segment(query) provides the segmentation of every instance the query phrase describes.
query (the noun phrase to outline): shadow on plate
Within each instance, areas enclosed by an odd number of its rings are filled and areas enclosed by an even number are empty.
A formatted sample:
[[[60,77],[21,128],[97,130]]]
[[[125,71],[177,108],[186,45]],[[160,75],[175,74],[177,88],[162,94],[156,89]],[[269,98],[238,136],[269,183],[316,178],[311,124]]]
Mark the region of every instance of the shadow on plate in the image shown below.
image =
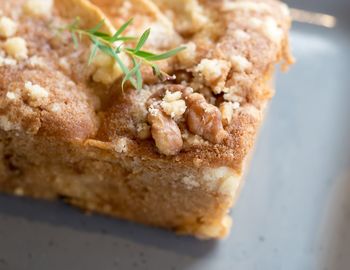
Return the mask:
[[[56,202],[50,203],[43,201],[24,198],[20,198],[4,195],[0,195],[0,216],[20,218],[32,222],[37,222],[47,224],[51,226],[68,228],[73,230],[110,236],[116,239],[126,240],[129,242],[149,247],[151,246],[162,250],[166,250],[181,255],[185,255],[193,259],[203,257],[214,249],[217,243],[216,241],[201,241],[191,237],[174,235],[176,234],[165,230],[149,227],[99,215],[87,215],[61,202]]]
[[[347,134],[349,135],[344,141],[344,149],[347,149],[348,156],[344,158],[344,164],[341,166],[345,169],[339,172],[339,175],[334,180],[333,185],[329,192],[330,193],[330,197],[326,205],[325,213],[321,231],[321,244],[320,242],[321,249],[320,251],[321,255],[320,265],[324,267],[318,269],[327,270],[347,270],[350,266],[350,185],[350,140],[347,139],[350,137],[350,127]]]
[[[349,252],[350,248],[350,170],[343,175],[340,175],[336,185],[332,191],[332,196],[326,211],[326,219],[324,228],[322,229],[321,258],[321,264],[323,266],[322,270],[344,270],[349,269],[350,263],[350,256]]]

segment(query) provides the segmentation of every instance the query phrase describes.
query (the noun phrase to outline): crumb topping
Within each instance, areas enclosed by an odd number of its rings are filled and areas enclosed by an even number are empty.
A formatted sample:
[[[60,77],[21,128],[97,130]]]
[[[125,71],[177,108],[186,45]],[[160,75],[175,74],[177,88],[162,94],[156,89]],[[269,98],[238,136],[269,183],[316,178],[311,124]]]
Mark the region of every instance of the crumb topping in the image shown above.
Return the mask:
[[[249,1],[234,1],[236,2],[229,1],[225,1],[225,2],[222,8],[223,11],[233,11],[238,10],[245,11],[264,12],[270,12],[272,11],[271,6],[267,5],[269,4],[264,3]]]
[[[182,95],[183,94],[179,91],[172,93],[169,91],[167,91],[160,105],[164,112],[169,116],[174,119],[175,118],[180,118],[185,112],[187,108],[185,101],[181,99]]]
[[[53,5],[53,0],[26,0],[26,1],[23,6],[23,9],[24,13],[29,15],[32,16],[42,17],[43,16],[50,16],[51,14],[52,9]]]
[[[14,37],[6,40],[4,44],[4,48],[7,54],[17,60],[22,60],[27,58],[28,57],[28,53],[27,44],[25,40],[23,38],[19,37]]]
[[[124,34],[134,36],[151,27],[151,35],[144,47],[160,53],[183,44],[187,49],[170,59],[159,61],[159,67],[171,76],[168,81],[155,80],[151,68],[141,68],[144,85],[142,90],[136,92],[130,84],[126,84],[123,92],[121,88],[123,72],[111,56],[98,52],[90,65],[86,65],[91,46],[83,38],[78,49],[74,47],[69,34],[65,33],[58,37],[52,30],[52,26],[62,26],[72,21],[72,15],[62,14],[55,1],[39,0],[15,0],[10,4],[4,0],[0,0],[0,44],[0,128],[6,131],[15,130],[70,140],[94,139],[111,143],[118,154],[141,150],[143,155],[157,156],[164,155],[182,160],[196,160],[197,165],[211,161],[205,157],[222,157],[233,164],[242,162],[253,142],[265,104],[271,98],[273,90],[269,81],[274,64],[282,60],[291,63],[288,48],[288,31],[290,24],[288,8],[283,4],[273,0],[219,1],[204,0],[178,1],[163,0],[145,1],[121,1],[112,7],[105,1],[90,0],[95,12],[88,11],[83,7],[77,11],[94,26],[103,18],[117,28],[134,16],[134,25]],[[196,183],[184,177],[183,182],[190,187],[196,187]],[[228,181],[223,184],[222,190],[236,182],[227,176]],[[126,55],[122,62],[132,61]],[[72,6],[72,13],[76,16],[76,9]]]
[[[24,87],[29,97],[29,104],[34,107],[37,107],[42,105],[47,102],[47,100],[49,96],[49,92],[44,88],[39,85],[33,83],[29,81],[28,81],[26,82],[25,83],[25,87]]]
[[[0,17],[0,36],[1,38],[5,38],[12,37],[17,31],[17,23],[15,22],[11,19],[7,17]]]
[[[4,51],[0,50],[0,66],[13,66],[17,65],[17,60],[11,57],[7,56],[6,55]]]

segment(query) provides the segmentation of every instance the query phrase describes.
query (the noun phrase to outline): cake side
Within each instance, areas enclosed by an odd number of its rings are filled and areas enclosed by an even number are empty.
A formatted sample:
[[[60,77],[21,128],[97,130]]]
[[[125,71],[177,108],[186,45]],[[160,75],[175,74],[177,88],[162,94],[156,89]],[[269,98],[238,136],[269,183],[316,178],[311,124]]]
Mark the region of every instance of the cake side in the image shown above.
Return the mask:
[[[74,144],[58,143],[52,140],[33,138],[29,136],[14,136],[10,133],[0,132],[0,166],[1,170],[0,191],[21,196],[27,196],[43,199],[62,199],[66,202],[88,211],[101,213],[154,226],[175,230],[179,233],[190,234],[202,238],[217,238],[225,236],[230,230],[230,219],[227,215],[240,183],[239,177],[228,166],[215,169],[198,167],[188,167],[181,163],[168,162],[127,155],[115,150],[115,146],[95,141],[88,141],[83,144],[78,143]]]
[[[266,106],[273,93],[271,82],[274,66],[279,61],[291,62],[288,47],[288,32],[290,20],[286,6],[274,0],[254,1],[188,1],[194,10],[198,7],[207,24],[200,26],[190,9],[182,15],[185,27],[176,26],[176,17],[172,20],[165,18],[157,6],[165,8],[175,16],[177,7],[165,1],[130,1],[126,8],[125,1],[82,1],[47,1],[46,9],[40,11],[25,0],[8,1],[0,0],[0,8],[5,16],[19,27],[8,36],[2,36],[0,76],[0,191],[46,199],[64,198],[67,202],[85,209],[151,225],[167,228],[204,238],[221,238],[229,232],[230,220],[228,213],[237,197],[248,156],[254,143]],[[147,48],[159,52],[184,44],[188,48],[175,57],[159,62],[159,66],[172,76],[168,81],[161,81],[154,77],[149,67],[143,67],[144,87],[138,92],[128,84],[122,92],[121,85],[123,74],[111,57],[98,53],[91,65],[87,65],[91,44],[84,38],[76,49],[68,33],[58,34],[51,29],[69,24],[80,13],[83,23],[89,28],[102,19],[106,21],[105,31],[114,32],[123,20],[112,20],[122,8],[127,9],[125,20],[136,12],[135,23],[128,31],[142,33],[145,21],[156,29]],[[14,51],[10,43],[15,36],[14,44],[20,48]],[[128,64],[132,63],[126,55],[120,55]],[[118,9],[107,10],[112,2]],[[64,12],[74,2],[75,8]]]

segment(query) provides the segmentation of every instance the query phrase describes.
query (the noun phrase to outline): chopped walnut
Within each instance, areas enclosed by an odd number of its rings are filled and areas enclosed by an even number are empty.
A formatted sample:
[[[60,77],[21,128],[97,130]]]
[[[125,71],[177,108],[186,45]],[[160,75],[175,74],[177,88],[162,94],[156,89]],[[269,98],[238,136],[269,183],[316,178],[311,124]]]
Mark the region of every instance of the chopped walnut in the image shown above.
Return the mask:
[[[187,97],[188,110],[187,119],[187,123],[190,131],[195,134],[199,135],[213,143],[220,143],[229,135],[223,128],[220,110],[216,106],[209,104],[201,94],[195,93]]]
[[[183,142],[180,129],[179,128],[175,121],[161,111],[158,108],[151,105],[150,109],[149,107],[148,121],[151,125],[151,133],[153,138],[160,153],[168,156],[177,154],[182,150]]]

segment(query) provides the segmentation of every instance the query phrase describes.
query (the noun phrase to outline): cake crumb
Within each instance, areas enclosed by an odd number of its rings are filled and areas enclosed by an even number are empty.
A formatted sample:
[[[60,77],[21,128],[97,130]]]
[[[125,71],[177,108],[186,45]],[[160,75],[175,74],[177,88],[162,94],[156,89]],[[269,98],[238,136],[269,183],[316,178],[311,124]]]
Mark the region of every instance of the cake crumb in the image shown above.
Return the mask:
[[[38,67],[42,68],[46,67],[46,64],[43,58],[41,57],[35,56],[33,56],[29,58],[28,61],[29,66],[34,67],[32,68]]]
[[[231,123],[233,116],[233,109],[232,102],[225,102],[221,104],[219,108],[222,116],[222,121],[224,125],[229,125]]]
[[[236,11],[253,12],[262,13],[271,12],[271,7],[268,5],[264,3],[261,3],[249,1],[240,1],[230,2],[226,1],[222,9],[224,11]]]
[[[222,65],[221,60],[213,59],[203,59],[200,63],[196,68],[196,71],[200,73],[204,76],[204,79],[210,82],[213,81],[217,80],[222,75],[221,68]]]
[[[7,115],[1,115],[0,118],[0,128],[4,130],[5,131],[20,130],[20,128],[19,124],[15,123],[10,121]]]
[[[233,35],[237,40],[244,41],[248,41],[250,39],[250,35],[246,32],[240,29],[238,29],[234,31]]]
[[[29,81],[28,81],[26,82],[25,83],[25,88],[27,91],[28,96],[29,94],[29,104],[32,106],[37,107],[43,105],[47,100],[49,96],[49,92],[44,88],[39,85],[33,83]]]
[[[56,113],[58,113],[62,111],[62,108],[60,104],[58,103],[54,103],[50,105],[49,108],[50,111]]]
[[[179,119],[185,112],[187,108],[186,103],[185,101],[181,99],[182,95],[183,94],[179,91],[173,93],[169,91],[167,91],[165,96],[164,96],[163,100],[160,104],[164,112],[172,118]]]
[[[70,68],[70,64],[67,59],[68,58],[62,57],[64,58],[60,58],[59,63],[58,61],[59,67],[60,67],[65,71],[69,71],[71,67]]]
[[[202,59],[202,61],[196,66],[195,71],[198,74],[203,78],[205,84],[211,87],[212,91],[216,94],[220,94],[223,90],[225,85],[226,79],[231,67],[231,63],[227,61],[223,60],[213,59]]]
[[[230,58],[231,64],[232,62],[232,67],[238,72],[243,72],[251,68],[252,68],[252,63],[248,61],[248,59],[243,56],[237,55],[232,55]]]
[[[21,197],[22,195],[23,197],[25,193],[24,192],[23,188],[19,187],[17,187],[14,191],[14,193],[15,195]]]
[[[177,56],[178,59],[181,64],[187,67],[188,66],[190,66],[194,64],[196,59],[196,52],[197,48],[195,43],[194,42],[190,42],[186,44],[185,43],[186,50],[184,50],[178,53]]]
[[[283,31],[278,25],[275,19],[271,17],[268,17],[265,21],[263,25],[263,31],[268,38],[275,43],[278,44],[280,43],[283,37]]]
[[[5,52],[1,50],[0,51],[0,66],[13,66],[17,65],[17,60],[16,60],[11,57],[7,57],[5,56]]]
[[[4,48],[7,54],[13,57],[18,60],[26,59],[28,56],[28,51],[26,42],[23,38],[19,37],[14,37],[6,40],[4,44]]]
[[[1,17],[0,20],[0,37],[4,38],[8,38],[13,36],[17,31],[17,23],[15,22],[11,19],[7,17]]]
[[[200,184],[196,180],[194,176],[186,176],[182,178],[182,181],[185,185],[187,189],[192,190],[192,189],[200,186]]]
[[[6,98],[10,100],[14,100],[18,99],[18,97],[16,93],[10,91],[6,93]]]
[[[147,139],[151,137],[151,131],[150,126],[146,123],[141,123],[137,125],[137,129],[138,137],[143,140],[146,139]]]
[[[165,95],[163,99],[163,101],[170,102],[176,101],[180,99],[181,99],[182,95],[183,94],[179,91],[173,92],[171,92],[167,90]]]
[[[48,17],[51,15],[52,11],[53,4],[53,0],[28,0],[24,3],[23,8],[23,10],[25,14],[36,17]]]
[[[126,153],[128,150],[128,142],[127,138],[121,138],[117,139],[114,143],[114,149],[117,153],[121,154],[122,153]]]
[[[99,51],[98,51],[92,63],[93,68],[94,66],[94,71],[92,75],[93,81],[98,82],[106,85],[110,85],[123,75],[123,72],[117,62],[110,56]],[[124,55],[126,54],[120,54],[122,61],[128,63],[128,58]]]
[[[247,21],[249,27],[253,28],[254,29],[258,30],[262,27],[264,22],[261,19],[253,17],[251,18]]]

